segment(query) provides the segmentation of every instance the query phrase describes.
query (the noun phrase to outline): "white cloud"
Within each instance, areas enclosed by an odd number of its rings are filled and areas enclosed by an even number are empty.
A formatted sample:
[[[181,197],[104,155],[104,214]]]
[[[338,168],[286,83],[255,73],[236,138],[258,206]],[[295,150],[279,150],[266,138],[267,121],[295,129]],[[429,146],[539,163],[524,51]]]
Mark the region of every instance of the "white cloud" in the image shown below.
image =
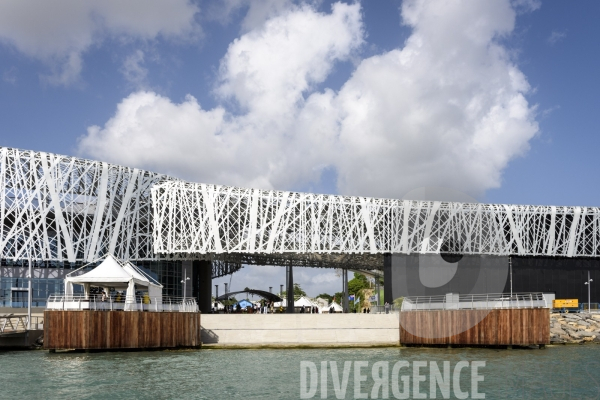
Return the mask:
[[[148,69],[143,66],[145,61],[145,55],[143,51],[138,49],[128,56],[123,63],[121,70],[121,72],[126,80],[131,84],[137,88],[141,88],[147,85],[147,81]]]
[[[547,42],[551,45],[553,45],[565,39],[567,35],[565,31],[558,31],[554,30],[556,31],[552,31],[551,35],[548,37]]]
[[[44,61],[51,66],[52,74],[44,79],[50,84],[68,84],[77,81],[82,65],[82,54],[92,45],[100,42],[106,37],[112,37],[141,40],[151,40],[161,36],[167,38],[189,38],[199,34],[200,28],[195,21],[195,15],[198,11],[198,7],[187,0],[160,1],[156,0],[133,0],[129,1],[111,0],[82,1],[76,0],[35,1],[30,0],[8,0],[0,2],[0,41],[12,46],[25,55]]]
[[[49,74],[43,74],[40,76],[42,81],[51,85],[59,86],[60,85],[66,86],[71,85],[79,81],[80,75],[82,68],[82,63],[81,54],[78,52],[72,52],[60,58],[59,63],[51,63],[51,68],[52,72]]]
[[[540,8],[541,6],[541,0],[511,0],[511,4],[516,11],[522,13],[524,13],[534,11]]]
[[[267,20],[280,16],[286,12],[297,8],[293,0],[225,0],[213,3],[208,8],[207,15],[209,19],[217,20],[224,24],[229,24],[233,16],[240,12],[245,11],[245,15],[240,24],[240,33],[246,33],[252,30],[260,28]],[[304,0],[301,4],[312,6],[316,6],[322,2],[321,0]]]
[[[12,66],[4,71],[2,77],[4,82],[14,85],[17,83],[17,71],[16,67]]]
[[[448,186],[480,196],[486,189],[500,186],[502,172],[511,158],[524,153],[528,148],[528,142],[538,130],[534,112],[524,97],[529,88],[526,78],[510,60],[505,49],[496,40],[514,29],[515,14],[508,1],[478,2],[404,1],[402,9],[403,21],[414,29],[404,48],[363,60],[335,99],[340,115],[340,156],[336,161],[340,178],[338,185],[341,192],[351,194],[366,194],[380,196],[400,196],[408,191],[420,186]]]
[[[306,6],[269,20],[262,28],[248,33],[231,44],[220,68],[220,82],[215,91],[225,103],[238,103],[243,112],[235,115],[227,113],[224,106],[205,111],[191,95],[179,104],[152,92],[135,92],[120,103],[115,114],[103,127],[89,127],[87,135],[80,139],[79,149],[81,153],[97,158],[169,172],[191,179],[227,184],[252,185],[265,188],[280,187],[319,178],[319,171],[313,167],[320,164],[333,144],[335,137],[335,124],[311,118],[330,105],[333,93],[329,92],[305,101],[303,96],[327,77],[336,61],[346,59],[362,44],[362,29],[359,5],[336,4],[330,14],[321,14]]]
[[[414,30],[403,47],[362,60],[352,75],[339,91],[316,89],[331,73],[337,62],[351,58],[362,44],[364,35],[359,5],[335,4],[330,14],[317,13],[311,5],[288,8],[232,42],[222,60],[215,92],[222,105],[206,111],[190,95],[180,104],[151,92],[134,92],[120,103],[114,116],[103,127],[91,126],[78,147],[81,153],[92,157],[171,173],[194,181],[285,189],[318,182],[322,168],[336,168],[339,193],[398,198],[418,186],[446,186],[480,196],[486,189],[500,186],[502,172],[511,159],[527,152],[529,140],[538,132],[535,110],[524,98],[530,89],[526,79],[499,40],[513,32],[516,13],[509,0],[485,1],[407,1],[402,6],[403,21]]]

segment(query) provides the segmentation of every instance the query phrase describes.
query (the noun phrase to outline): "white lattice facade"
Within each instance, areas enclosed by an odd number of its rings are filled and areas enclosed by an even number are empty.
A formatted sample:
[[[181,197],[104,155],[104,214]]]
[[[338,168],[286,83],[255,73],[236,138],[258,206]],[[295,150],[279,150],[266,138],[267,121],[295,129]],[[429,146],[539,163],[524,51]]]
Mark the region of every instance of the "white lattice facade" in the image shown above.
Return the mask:
[[[397,200],[272,191],[170,181],[152,187],[154,210],[154,243],[156,252],[168,254],[181,253],[221,254],[225,253],[267,255],[320,254],[324,255],[345,254],[378,255],[386,253],[437,253],[444,252],[468,254],[585,257],[598,257],[600,253],[600,209],[593,207],[518,206],[513,205]]]
[[[171,178],[158,174],[97,161],[92,161],[52,154],[0,147],[0,211],[2,229],[0,239],[0,256],[5,259],[25,259],[65,261],[91,261],[107,253],[123,259],[148,260],[155,259],[152,240],[152,214],[150,188],[154,185]]]
[[[469,254],[592,257],[600,256],[600,209],[592,207],[521,206],[379,199],[273,191],[188,183],[163,175],[107,163],[51,154],[0,147],[0,218],[2,225],[0,240],[0,258],[14,260],[25,259],[67,261],[90,261],[108,253],[123,259],[152,260],[169,258],[190,259],[206,258],[225,262],[219,275],[230,271],[227,263],[237,267],[244,263],[280,264],[292,260],[296,265],[317,266],[339,266],[381,268],[383,253],[436,253],[445,252]]]

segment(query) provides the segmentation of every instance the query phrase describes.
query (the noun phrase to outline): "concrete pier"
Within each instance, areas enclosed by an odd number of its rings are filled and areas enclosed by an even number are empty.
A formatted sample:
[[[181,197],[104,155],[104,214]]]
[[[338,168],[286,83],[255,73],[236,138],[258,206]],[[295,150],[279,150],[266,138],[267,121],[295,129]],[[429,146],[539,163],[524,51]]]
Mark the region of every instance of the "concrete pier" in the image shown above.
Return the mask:
[[[399,320],[397,314],[240,314],[202,314],[202,341],[204,347],[347,347],[358,346],[362,347],[399,346]]]

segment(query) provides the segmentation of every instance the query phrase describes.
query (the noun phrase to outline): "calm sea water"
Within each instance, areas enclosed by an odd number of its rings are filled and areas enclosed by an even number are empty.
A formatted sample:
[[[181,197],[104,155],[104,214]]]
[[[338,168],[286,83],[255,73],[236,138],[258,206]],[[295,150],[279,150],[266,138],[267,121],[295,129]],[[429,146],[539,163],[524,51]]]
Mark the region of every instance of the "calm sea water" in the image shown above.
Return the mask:
[[[436,361],[442,370],[442,361],[449,361],[453,367],[459,361],[486,361],[486,366],[478,370],[485,380],[479,383],[479,393],[485,393],[487,399],[600,399],[600,345],[550,347],[543,350],[437,349],[409,348],[355,349],[245,350],[216,350],[100,353],[51,353],[41,351],[0,352],[0,398],[120,399],[125,398],[161,399],[174,398],[223,399],[300,399],[301,361],[310,361],[319,366],[322,361],[336,361],[341,374],[344,361],[367,361],[369,366],[362,371],[370,376],[362,385],[362,391],[369,394],[374,382],[370,377],[372,364],[379,361],[388,361],[390,370],[397,361]],[[345,398],[354,398],[354,384],[352,371]],[[470,390],[469,371],[465,369],[461,377],[466,383],[461,390]],[[328,398],[335,398],[332,379],[328,379]],[[429,397],[429,380],[421,384],[421,391]],[[320,388],[314,398],[321,398]],[[388,396],[393,398],[391,388]]]

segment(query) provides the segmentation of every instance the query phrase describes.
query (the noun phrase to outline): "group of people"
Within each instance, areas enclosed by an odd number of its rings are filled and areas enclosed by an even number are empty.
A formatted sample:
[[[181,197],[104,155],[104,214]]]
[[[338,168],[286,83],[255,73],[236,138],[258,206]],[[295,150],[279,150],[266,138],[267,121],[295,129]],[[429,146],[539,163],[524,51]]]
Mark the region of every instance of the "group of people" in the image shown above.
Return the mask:
[[[239,313],[262,314],[273,313],[275,312],[274,305],[273,301],[268,301],[263,300],[260,304],[254,304],[250,306],[243,307],[238,303],[234,305],[226,305],[224,308],[224,313],[228,314],[231,313]],[[214,303],[212,310],[213,313],[218,313],[218,303]]]
[[[300,313],[309,313],[318,314],[319,312],[318,307],[315,306],[309,307],[302,306],[300,309]]]
[[[234,313],[263,314],[284,313],[284,306],[275,307],[273,302],[264,300],[259,304],[254,304],[243,308],[239,303],[232,305],[228,305],[224,307],[223,312],[227,314]],[[320,313],[319,308],[315,306],[300,306],[298,313],[309,313],[316,314]],[[212,309],[212,313],[219,313],[218,303],[214,303]],[[335,312],[333,305],[330,309],[330,313]]]
[[[125,303],[126,295],[125,291],[115,291],[114,294],[107,294],[103,288],[97,291],[90,293],[90,296],[95,299],[96,302],[106,302],[121,303]],[[141,292],[137,291],[135,297],[138,303],[141,299],[142,304],[151,304],[151,300],[149,296],[148,292]]]

